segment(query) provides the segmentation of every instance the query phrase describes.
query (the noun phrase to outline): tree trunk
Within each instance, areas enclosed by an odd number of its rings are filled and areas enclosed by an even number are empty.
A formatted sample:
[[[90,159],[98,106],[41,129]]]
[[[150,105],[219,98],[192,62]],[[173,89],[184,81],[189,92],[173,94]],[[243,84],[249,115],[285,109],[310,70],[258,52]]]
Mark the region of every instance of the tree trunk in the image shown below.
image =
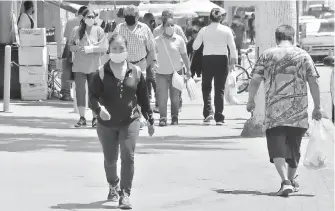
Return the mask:
[[[267,49],[276,46],[275,37],[275,31],[277,27],[283,24],[291,25],[296,31],[296,24],[297,20],[296,11],[296,2],[292,0],[288,1],[266,1],[256,2],[255,23],[256,39],[256,49],[259,53],[257,56],[263,53]],[[255,98],[256,106],[255,110],[252,117],[248,119],[244,126],[241,136],[248,137],[261,137],[265,135],[264,119],[265,113],[265,101],[264,86],[263,81],[260,86],[257,94]]]

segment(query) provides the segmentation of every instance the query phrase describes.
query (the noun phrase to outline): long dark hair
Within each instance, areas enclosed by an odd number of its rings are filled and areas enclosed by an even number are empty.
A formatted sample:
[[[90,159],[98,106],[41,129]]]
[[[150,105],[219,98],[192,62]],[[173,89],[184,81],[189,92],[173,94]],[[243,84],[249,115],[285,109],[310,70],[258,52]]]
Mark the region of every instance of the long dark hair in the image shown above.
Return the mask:
[[[84,36],[86,28],[87,27],[85,22],[84,19],[87,15],[87,14],[91,13],[91,10],[89,8],[85,9],[82,13],[83,19],[81,19],[79,28],[78,32],[80,41]]]

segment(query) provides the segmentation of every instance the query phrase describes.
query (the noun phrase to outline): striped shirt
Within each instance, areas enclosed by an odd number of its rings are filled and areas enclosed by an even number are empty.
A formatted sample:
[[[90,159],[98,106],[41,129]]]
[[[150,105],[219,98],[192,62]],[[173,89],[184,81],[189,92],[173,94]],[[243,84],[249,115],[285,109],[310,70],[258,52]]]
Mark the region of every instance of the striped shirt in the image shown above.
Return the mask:
[[[150,29],[146,24],[139,22],[138,22],[134,30],[130,31],[127,26],[126,23],[121,23],[116,27],[115,32],[119,34],[125,38],[127,42],[128,54],[128,58],[129,62],[137,62],[143,59],[147,56],[147,51],[155,51],[155,40],[152,33]]]

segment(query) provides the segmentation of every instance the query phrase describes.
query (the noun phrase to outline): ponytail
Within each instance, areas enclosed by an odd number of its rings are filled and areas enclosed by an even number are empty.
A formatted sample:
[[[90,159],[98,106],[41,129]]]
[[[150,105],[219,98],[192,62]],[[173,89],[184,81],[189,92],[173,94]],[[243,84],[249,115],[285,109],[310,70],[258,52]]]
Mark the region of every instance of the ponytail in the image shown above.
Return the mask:
[[[80,41],[84,36],[86,28],[86,24],[83,18],[80,22],[79,31],[78,29],[79,36]]]

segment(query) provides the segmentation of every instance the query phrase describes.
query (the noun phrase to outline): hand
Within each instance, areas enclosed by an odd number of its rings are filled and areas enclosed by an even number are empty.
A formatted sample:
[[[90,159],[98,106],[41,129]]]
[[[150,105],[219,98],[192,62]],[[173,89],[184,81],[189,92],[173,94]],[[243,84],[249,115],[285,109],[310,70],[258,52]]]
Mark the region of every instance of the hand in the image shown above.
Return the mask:
[[[230,65],[234,65],[237,64],[237,59],[235,58],[230,58]]]
[[[247,111],[249,112],[253,112],[255,108],[255,102],[253,101],[248,101],[247,106]]]
[[[186,80],[190,79],[192,76],[191,72],[189,69],[188,72],[187,70],[185,74],[186,76]]]
[[[158,64],[157,61],[154,61],[152,65],[152,68],[154,72],[157,72],[158,68]]]
[[[148,124],[147,128],[148,126],[148,133],[150,137],[153,136],[153,135],[155,131],[154,125]]]
[[[320,108],[314,108],[313,112],[312,113],[312,119],[314,119],[318,121],[322,119],[322,113]]]
[[[111,119],[111,117],[109,113],[105,108],[104,106],[101,106],[100,114],[99,115],[102,120],[106,121]]]

